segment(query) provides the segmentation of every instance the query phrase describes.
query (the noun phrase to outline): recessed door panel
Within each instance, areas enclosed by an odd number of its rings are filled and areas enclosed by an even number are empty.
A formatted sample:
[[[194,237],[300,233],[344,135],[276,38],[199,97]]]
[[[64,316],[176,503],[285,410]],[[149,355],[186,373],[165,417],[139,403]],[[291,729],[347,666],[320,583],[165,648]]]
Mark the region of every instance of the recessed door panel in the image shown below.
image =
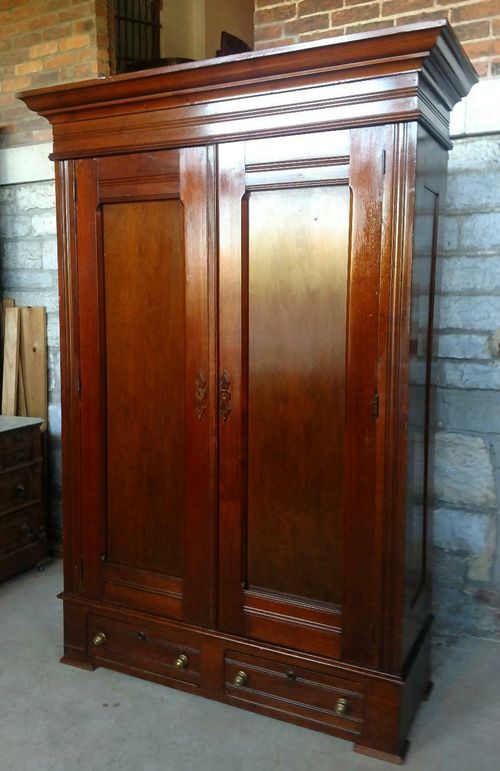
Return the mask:
[[[341,538],[345,373],[346,284],[349,244],[350,196],[348,185],[251,192],[248,201],[248,498],[247,583],[251,587],[333,603],[341,602]]]
[[[81,363],[81,403],[82,441],[86,449],[82,466],[84,522],[83,594],[159,615],[207,625],[213,612],[212,534],[214,530],[212,490],[214,402],[213,369],[210,364],[209,317],[209,258],[208,213],[213,204],[208,185],[209,165],[207,148],[192,148],[124,157],[114,156],[77,163],[79,286],[79,315],[82,332]]]
[[[185,423],[184,419],[185,377],[185,314],[183,220],[182,202],[174,200],[108,204],[103,206],[104,293],[106,336],[107,487],[106,497],[107,558],[110,562],[181,577],[183,572],[183,546],[185,466]]]
[[[219,358],[221,378],[219,440],[219,626],[226,631],[316,654],[373,664],[376,660],[376,623],[379,619],[377,501],[377,382],[380,363],[378,334],[384,154],[387,150],[385,129],[362,129],[236,143],[219,147]]]

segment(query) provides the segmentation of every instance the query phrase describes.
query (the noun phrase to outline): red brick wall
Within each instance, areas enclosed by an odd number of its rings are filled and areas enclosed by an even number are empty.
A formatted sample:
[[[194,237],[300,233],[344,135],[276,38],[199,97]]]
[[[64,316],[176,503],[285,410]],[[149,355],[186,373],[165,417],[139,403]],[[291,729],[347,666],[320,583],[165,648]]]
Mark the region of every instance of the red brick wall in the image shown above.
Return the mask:
[[[107,0],[0,0],[0,69],[2,76],[0,83],[0,146],[23,145],[51,140],[51,131],[46,121],[33,115],[14,95],[18,91],[89,78],[109,72],[108,55]]]
[[[446,0],[382,0],[378,2],[371,0],[256,0],[255,25],[255,48],[262,48],[314,40],[326,37],[367,31],[373,29],[434,19],[447,18],[452,24],[481,77],[500,75],[500,0],[460,0],[453,2]]]

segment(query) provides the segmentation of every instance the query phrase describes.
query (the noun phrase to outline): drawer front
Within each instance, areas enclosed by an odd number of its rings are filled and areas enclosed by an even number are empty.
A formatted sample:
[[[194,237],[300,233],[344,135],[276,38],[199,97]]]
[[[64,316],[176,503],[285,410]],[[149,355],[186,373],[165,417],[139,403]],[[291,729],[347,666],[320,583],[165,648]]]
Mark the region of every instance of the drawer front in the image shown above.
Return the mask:
[[[31,462],[33,458],[33,447],[23,448],[9,451],[5,453],[5,467],[10,468],[19,465]]]
[[[33,498],[33,476],[31,470],[21,471],[3,476],[0,480],[0,505],[3,507],[10,505],[22,504],[23,502]]]
[[[7,516],[0,519],[0,555],[12,552],[38,542],[42,534],[41,528],[38,526],[39,520],[39,512],[35,509],[29,509]]]
[[[200,678],[200,650],[168,638],[162,629],[149,622],[143,626],[129,624],[124,622],[96,615],[89,615],[88,628],[88,654],[103,663],[107,661],[130,665],[139,669],[157,673],[198,687]]]
[[[353,735],[360,734],[363,721],[364,698],[362,685],[354,681],[344,680],[317,672],[232,651],[227,651],[225,659],[225,690],[230,699],[252,703],[263,706],[270,712],[284,713],[312,724],[317,723],[337,729],[342,729]]]
[[[21,429],[9,432],[3,436],[3,443],[4,449],[6,453],[32,447],[33,443],[33,428],[28,428],[26,429]]]

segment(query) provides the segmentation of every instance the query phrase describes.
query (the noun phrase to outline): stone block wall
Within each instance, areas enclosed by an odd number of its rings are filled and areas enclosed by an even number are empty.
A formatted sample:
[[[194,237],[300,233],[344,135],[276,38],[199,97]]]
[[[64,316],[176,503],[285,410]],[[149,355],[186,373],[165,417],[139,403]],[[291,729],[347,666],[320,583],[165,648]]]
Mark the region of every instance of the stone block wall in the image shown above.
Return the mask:
[[[60,504],[61,496],[61,427],[60,404],[60,364],[58,306],[56,224],[55,217],[55,192],[53,178],[40,181],[8,184],[0,187],[0,224],[1,270],[0,278],[3,297],[12,297],[19,306],[30,305],[45,306],[47,311],[48,373],[49,406],[48,467],[49,495],[49,537],[52,542],[60,542],[62,537]]]
[[[500,132],[478,136],[465,136],[456,140],[449,162],[448,190],[444,228],[445,249],[442,261],[441,295],[438,305],[438,364],[437,411],[440,431],[436,440],[436,461],[434,531],[436,580],[435,607],[439,630],[446,632],[500,637],[500,269]],[[491,98],[500,98],[499,79],[491,92]],[[486,99],[482,114],[493,110]],[[475,107],[474,118],[479,118]]]

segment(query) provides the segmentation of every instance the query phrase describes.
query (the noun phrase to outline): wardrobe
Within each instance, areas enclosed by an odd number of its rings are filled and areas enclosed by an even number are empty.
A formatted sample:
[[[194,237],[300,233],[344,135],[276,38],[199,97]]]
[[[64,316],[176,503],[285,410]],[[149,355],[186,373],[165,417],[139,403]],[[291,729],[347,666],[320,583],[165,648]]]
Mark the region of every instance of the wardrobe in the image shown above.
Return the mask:
[[[56,169],[62,329],[65,577],[63,662],[91,670],[103,666],[351,740],[359,752],[398,762],[405,756],[409,728],[419,703],[430,691],[431,574],[429,505],[432,476],[432,331],[439,245],[438,213],[444,201],[450,112],[477,77],[447,22],[427,23],[30,91],[20,97],[53,125]]]

